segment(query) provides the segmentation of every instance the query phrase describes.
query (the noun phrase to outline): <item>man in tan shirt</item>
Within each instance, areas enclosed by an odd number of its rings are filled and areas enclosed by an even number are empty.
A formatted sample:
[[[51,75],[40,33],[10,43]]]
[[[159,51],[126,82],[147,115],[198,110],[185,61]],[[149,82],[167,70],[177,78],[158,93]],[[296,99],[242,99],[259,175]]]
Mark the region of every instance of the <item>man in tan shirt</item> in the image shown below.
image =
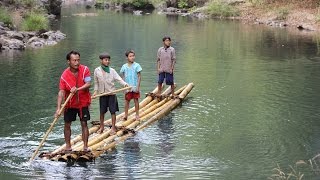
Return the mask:
[[[111,92],[115,90],[116,90],[115,85],[114,86],[115,81],[119,82],[120,84],[124,86],[128,86],[129,85],[125,82],[123,80],[113,68],[109,67],[111,62],[111,58],[109,54],[107,53],[102,53],[99,57],[101,61],[101,66],[97,67],[94,72],[94,92],[93,96],[94,96],[98,94]],[[115,123],[116,121],[116,112],[120,110],[119,109],[116,95],[114,93],[113,95],[103,96],[102,95],[99,99],[100,109],[100,128],[98,132],[101,133],[104,131],[104,121],[105,113],[109,110],[111,114],[112,124],[111,133],[112,135],[116,133]]]
[[[175,62],[176,64],[176,57],[175,50],[171,45],[171,38],[167,36],[166,35],[163,39],[163,46],[158,49],[157,56],[157,72],[159,76],[158,85],[158,96],[160,96],[162,88],[162,84],[165,78],[166,80],[166,84],[171,86],[171,91],[172,97],[176,97],[174,95],[174,77],[173,77]]]

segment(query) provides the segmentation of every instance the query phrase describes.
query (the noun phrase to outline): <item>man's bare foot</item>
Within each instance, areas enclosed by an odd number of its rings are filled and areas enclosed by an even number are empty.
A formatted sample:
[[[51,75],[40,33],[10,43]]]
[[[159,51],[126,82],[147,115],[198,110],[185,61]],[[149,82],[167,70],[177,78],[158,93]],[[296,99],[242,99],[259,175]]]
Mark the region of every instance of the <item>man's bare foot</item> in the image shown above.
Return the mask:
[[[100,128],[97,132],[97,133],[102,134],[104,130],[104,127],[100,127]]]
[[[140,119],[139,115],[136,115],[135,117],[135,121],[139,121]]]
[[[172,99],[176,99],[180,97],[179,96],[175,94],[173,94],[170,96]]]
[[[91,148],[88,147],[84,147],[83,150],[85,152],[91,152]]]
[[[127,119],[127,117],[123,117],[122,120],[122,121],[126,121]]]
[[[66,148],[62,150],[62,153],[66,153],[64,154],[71,153],[73,151],[71,147],[70,148]]]
[[[111,129],[110,135],[115,135],[116,133],[116,129],[117,128],[113,127]]]

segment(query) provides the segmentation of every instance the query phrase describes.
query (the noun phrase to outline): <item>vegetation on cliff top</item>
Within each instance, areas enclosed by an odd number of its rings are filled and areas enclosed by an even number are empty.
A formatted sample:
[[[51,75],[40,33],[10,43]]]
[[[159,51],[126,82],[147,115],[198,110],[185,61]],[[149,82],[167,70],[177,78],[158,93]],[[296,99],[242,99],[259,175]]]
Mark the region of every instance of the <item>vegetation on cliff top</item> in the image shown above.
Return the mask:
[[[49,25],[49,21],[46,16],[47,12],[44,8],[44,7],[39,6],[37,0],[3,0],[0,5],[0,21],[5,23],[9,28],[16,30],[35,31],[44,29],[48,29]]]

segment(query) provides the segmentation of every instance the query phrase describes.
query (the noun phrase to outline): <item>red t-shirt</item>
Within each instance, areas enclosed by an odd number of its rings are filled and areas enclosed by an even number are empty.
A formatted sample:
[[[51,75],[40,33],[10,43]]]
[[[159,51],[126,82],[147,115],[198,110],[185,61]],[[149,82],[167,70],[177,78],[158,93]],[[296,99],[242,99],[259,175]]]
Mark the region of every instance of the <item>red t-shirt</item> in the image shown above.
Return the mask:
[[[90,75],[90,71],[88,67],[80,64],[78,74],[76,77],[70,70],[70,68],[65,69],[65,70],[62,74],[60,79],[59,88],[60,90],[64,90],[66,91],[65,95],[65,99],[69,96],[70,92],[70,90],[74,87],[79,87],[83,86],[86,82],[91,80]],[[89,106],[91,102],[91,96],[88,88],[87,90],[81,90],[79,91],[74,95],[66,106],[66,108],[80,108]]]

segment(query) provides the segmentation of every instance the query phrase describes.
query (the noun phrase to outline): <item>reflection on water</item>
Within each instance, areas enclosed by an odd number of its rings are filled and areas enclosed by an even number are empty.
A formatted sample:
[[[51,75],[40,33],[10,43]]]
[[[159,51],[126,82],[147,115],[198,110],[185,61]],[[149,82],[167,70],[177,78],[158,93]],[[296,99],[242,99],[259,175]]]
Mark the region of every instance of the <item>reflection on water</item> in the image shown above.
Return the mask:
[[[126,168],[125,177],[129,179],[133,179],[138,176],[141,159],[141,150],[139,146],[139,141],[135,141],[134,138],[130,138],[125,141],[123,147],[123,151],[125,152],[123,156],[124,156],[124,164]]]
[[[18,53],[0,52],[0,82],[2,89],[0,93],[0,179],[16,178],[59,179],[179,179],[265,179],[272,174],[272,170],[278,162],[283,168],[301,159],[308,159],[317,154],[320,147],[319,132],[319,100],[320,84],[319,37],[295,33],[284,29],[278,29],[260,26],[251,26],[232,21],[197,20],[191,18],[153,14],[144,16],[134,16],[128,13],[120,13],[80,8],[76,6],[64,10],[60,21],[54,23],[55,28],[67,34],[67,39],[55,46],[34,50],[29,49]],[[179,87],[192,81],[196,86],[185,101],[165,118],[142,131],[118,146],[116,150],[104,154],[93,163],[75,164],[36,160],[30,165],[25,165],[52,121],[55,110],[59,76],[66,67],[65,54],[72,49],[80,50],[82,63],[86,65],[92,70],[99,65],[98,53],[108,51],[112,57],[112,67],[119,71],[121,66],[126,62],[124,55],[125,49],[132,48],[136,51],[136,60],[143,67],[141,89],[143,94],[155,88],[157,78],[155,68],[156,51],[162,44],[161,39],[163,35],[170,35],[177,54],[177,61],[175,79]],[[42,150],[49,151],[64,143],[63,136],[63,121],[59,121],[51,133]],[[93,101],[91,111],[93,120],[98,120],[98,101]],[[80,122],[76,121],[72,126],[73,137],[81,132]],[[75,17],[71,14],[84,12],[99,14],[94,17]],[[123,95],[119,94],[119,106],[123,109]]]

